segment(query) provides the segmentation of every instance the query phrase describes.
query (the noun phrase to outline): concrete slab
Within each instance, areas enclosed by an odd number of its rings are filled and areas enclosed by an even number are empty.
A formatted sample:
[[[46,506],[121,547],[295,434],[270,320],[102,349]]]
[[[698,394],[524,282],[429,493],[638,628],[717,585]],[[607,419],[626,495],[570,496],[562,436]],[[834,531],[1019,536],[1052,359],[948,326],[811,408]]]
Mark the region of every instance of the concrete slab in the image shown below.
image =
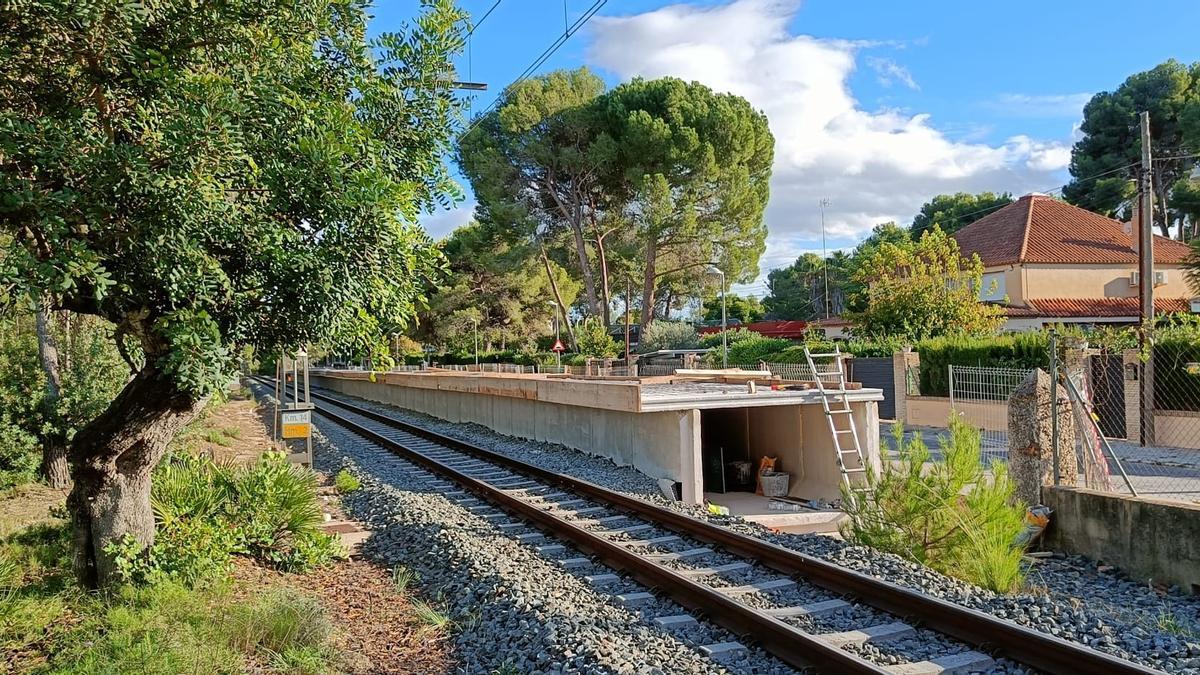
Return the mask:
[[[922,662],[885,666],[885,670],[896,675],[956,675],[962,673],[966,673],[986,671],[995,661],[990,656],[974,651],[967,651]]]
[[[900,622],[895,622],[873,626],[859,630],[823,634],[819,636],[824,640],[836,646],[841,647],[851,644],[861,645],[867,642],[877,642],[908,637],[915,634],[915,629],[910,625]]]
[[[820,511],[808,510],[796,512],[772,510],[769,506],[771,498],[748,492],[729,492],[725,493],[705,492],[705,499],[711,503],[726,507],[730,510],[730,514],[778,531],[795,534],[837,532],[839,524],[847,517],[839,510],[826,510]]]

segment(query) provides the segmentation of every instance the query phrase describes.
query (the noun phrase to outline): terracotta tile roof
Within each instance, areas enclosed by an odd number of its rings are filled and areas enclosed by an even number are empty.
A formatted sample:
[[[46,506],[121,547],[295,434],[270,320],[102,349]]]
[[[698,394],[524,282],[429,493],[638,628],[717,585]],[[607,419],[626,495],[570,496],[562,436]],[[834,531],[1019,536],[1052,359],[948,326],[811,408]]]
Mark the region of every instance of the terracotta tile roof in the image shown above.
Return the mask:
[[[1137,258],[1130,246],[1130,236],[1125,233],[1121,222],[1043,195],[1026,195],[1018,200],[982,218],[952,235],[964,255],[978,254],[985,266],[1024,263],[1096,264],[1137,264]],[[1191,249],[1185,244],[1155,234],[1155,262],[1161,264],[1180,264],[1189,256]]]
[[[1006,314],[1011,317],[1042,317],[1055,318],[1110,317],[1125,317],[1136,318],[1139,313],[1139,300],[1135,296],[1126,298],[1054,298],[1032,299],[1028,301],[1029,307],[1006,307]],[[1190,312],[1189,298],[1155,298],[1155,309],[1157,313],[1180,312]]]

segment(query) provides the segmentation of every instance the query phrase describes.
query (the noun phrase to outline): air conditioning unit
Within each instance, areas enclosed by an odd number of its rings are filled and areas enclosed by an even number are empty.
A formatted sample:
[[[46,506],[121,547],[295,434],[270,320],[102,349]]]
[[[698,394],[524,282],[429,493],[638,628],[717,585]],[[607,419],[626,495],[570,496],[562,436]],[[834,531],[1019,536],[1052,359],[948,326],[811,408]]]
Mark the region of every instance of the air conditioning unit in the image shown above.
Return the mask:
[[[1200,298],[1192,298],[1190,301],[1190,311],[1193,313],[1200,314]]]
[[[1168,281],[1168,272],[1164,270],[1162,271],[1155,271],[1154,276],[1154,285],[1157,286],[1165,285]],[[1131,287],[1138,286],[1140,282],[1140,273],[1136,271],[1130,273],[1129,282]]]

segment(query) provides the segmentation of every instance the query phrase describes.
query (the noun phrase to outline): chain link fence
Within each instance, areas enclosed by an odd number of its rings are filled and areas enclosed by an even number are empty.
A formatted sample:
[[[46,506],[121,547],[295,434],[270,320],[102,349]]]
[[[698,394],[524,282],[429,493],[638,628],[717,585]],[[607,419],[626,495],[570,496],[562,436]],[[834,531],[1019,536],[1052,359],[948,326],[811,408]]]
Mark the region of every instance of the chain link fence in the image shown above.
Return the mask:
[[[967,423],[981,430],[982,444],[982,461],[989,466],[993,460],[1007,461],[1008,445],[1008,400],[1012,394],[1029,376],[1034,371],[1027,369],[949,365],[949,378],[950,409]]]

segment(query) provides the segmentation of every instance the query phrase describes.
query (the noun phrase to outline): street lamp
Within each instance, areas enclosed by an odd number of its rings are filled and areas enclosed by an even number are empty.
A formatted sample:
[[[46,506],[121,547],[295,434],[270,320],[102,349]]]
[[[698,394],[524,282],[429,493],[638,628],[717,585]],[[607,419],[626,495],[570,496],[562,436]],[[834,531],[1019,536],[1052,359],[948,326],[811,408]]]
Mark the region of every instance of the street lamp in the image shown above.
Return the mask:
[[[705,274],[710,277],[716,277],[719,281],[720,285],[721,305],[722,349],[722,369],[728,368],[727,359],[727,324],[726,307],[725,274],[716,264],[711,264],[705,269]]]
[[[553,322],[555,334],[555,345],[560,341],[559,314],[559,306],[557,302],[549,301],[545,304],[548,306],[553,308]],[[555,349],[554,351],[556,358],[556,366],[561,366],[561,353]]]
[[[479,371],[479,352],[478,329],[478,319],[473,318],[474,338],[474,343],[475,365]]]

